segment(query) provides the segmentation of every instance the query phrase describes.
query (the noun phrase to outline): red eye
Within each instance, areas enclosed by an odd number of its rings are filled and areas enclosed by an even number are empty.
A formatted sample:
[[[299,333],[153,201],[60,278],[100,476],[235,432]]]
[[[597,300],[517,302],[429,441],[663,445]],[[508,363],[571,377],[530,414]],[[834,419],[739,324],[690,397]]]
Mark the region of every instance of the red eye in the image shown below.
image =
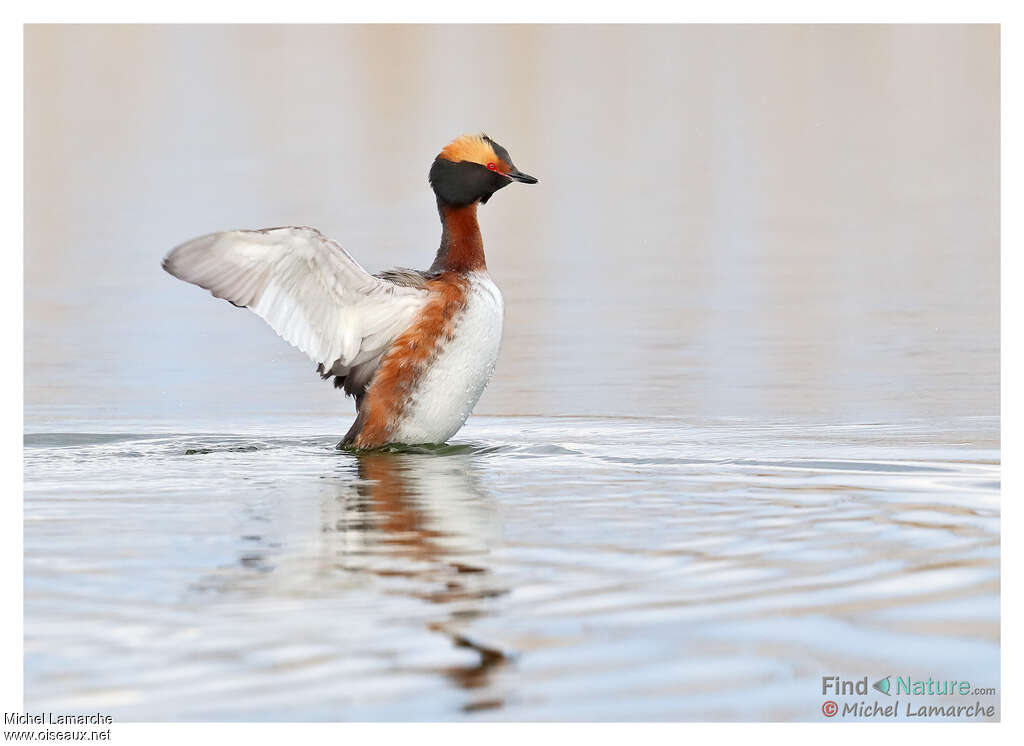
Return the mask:
[[[487,166],[487,168],[491,170],[495,170],[496,168],[496,164],[494,163],[488,163]]]

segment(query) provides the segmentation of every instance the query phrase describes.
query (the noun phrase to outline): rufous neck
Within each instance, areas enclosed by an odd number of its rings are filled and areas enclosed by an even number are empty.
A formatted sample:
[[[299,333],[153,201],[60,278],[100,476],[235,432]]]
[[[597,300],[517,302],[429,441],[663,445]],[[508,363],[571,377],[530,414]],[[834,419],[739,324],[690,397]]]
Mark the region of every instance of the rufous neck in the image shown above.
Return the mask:
[[[477,202],[462,206],[452,206],[438,198],[438,210],[442,225],[441,243],[431,270],[438,271],[466,272],[486,270],[486,265],[482,238],[477,219]]]

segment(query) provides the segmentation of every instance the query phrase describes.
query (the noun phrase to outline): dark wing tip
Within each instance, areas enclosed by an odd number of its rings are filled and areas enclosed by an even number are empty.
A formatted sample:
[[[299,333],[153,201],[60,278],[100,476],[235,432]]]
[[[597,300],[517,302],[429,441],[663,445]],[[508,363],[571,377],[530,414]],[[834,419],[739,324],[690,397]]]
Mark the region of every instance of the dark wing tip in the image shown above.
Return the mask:
[[[195,281],[191,276],[190,265],[195,265],[197,257],[202,255],[223,233],[210,233],[190,240],[176,246],[163,258],[161,265],[164,270],[173,276],[184,281],[195,283]]]
[[[179,279],[182,279],[179,269],[176,265],[175,258],[175,250],[173,250],[163,258],[161,262],[161,268],[169,274]]]

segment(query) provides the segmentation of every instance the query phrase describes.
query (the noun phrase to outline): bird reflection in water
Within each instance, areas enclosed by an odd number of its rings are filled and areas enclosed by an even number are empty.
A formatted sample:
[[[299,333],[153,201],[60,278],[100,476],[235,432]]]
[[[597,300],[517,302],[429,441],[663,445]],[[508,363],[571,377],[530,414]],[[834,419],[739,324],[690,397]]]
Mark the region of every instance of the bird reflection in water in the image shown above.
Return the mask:
[[[357,454],[358,483],[325,503],[325,546],[335,553],[335,565],[347,571],[407,582],[400,591],[445,608],[445,616],[428,623],[428,628],[449,637],[455,646],[472,649],[480,656],[477,664],[444,668],[442,672],[456,685],[466,690],[481,690],[489,685],[491,674],[508,662],[503,651],[470,638],[462,631],[470,621],[485,614],[486,600],[508,592],[496,582],[486,563],[490,549],[501,534],[493,506],[475,477],[471,453],[402,453],[374,452]],[[504,702],[499,698],[470,700],[463,708],[467,712],[499,708]]]
[[[487,562],[501,535],[496,507],[478,482],[474,462],[480,455],[462,446],[449,446],[437,452],[365,452],[340,454],[340,469],[321,480],[316,494],[305,493],[300,485],[274,491],[275,499],[252,501],[236,564],[206,575],[193,587],[196,592],[249,598],[249,604],[262,604],[270,610],[264,631],[274,642],[282,639],[281,619],[274,616],[279,608],[309,608],[311,613],[287,617],[291,629],[283,646],[306,637],[311,645],[329,643],[338,658],[384,659],[390,667],[395,660],[382,652],[391,650],[407,673],[439,673],[467,695],[461,709],[472,712],[503,707],[504,699],[495,692],[494,674],[509,662],[507,652],[474,638],[468,631],[472,622],[494,611],[488,602],[508,592]],[[457,648],[473,650],[475,659],[466,664],[421,668],[414,661],[424,652],[416,641],[422,628],[445,637]],[[406,640],[396,638],[408,624],[416,629]],[[319,514],[311,522],[310,507],[319,505]],[[413,656],[409,661],[400,660],[406,651]]]

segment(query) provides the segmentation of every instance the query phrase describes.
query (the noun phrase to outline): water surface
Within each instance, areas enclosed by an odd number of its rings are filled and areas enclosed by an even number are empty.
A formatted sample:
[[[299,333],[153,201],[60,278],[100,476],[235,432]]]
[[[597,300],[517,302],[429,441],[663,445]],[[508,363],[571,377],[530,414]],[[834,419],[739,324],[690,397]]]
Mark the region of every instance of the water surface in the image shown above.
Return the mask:
[[[442,452],[340,453],[329,435],[226,434],[52,434],[27,437],[26,655],[28,700],[53,709],[101,707],[128,719],[450,719],[458,717],[527,719],[809,719],[820,704],[820,676],[952,673],[975,682],[998,683],[998,455],[990,419],[949,421],[938,436],[932,424],[819,426],[733,421],[481,417]]]

